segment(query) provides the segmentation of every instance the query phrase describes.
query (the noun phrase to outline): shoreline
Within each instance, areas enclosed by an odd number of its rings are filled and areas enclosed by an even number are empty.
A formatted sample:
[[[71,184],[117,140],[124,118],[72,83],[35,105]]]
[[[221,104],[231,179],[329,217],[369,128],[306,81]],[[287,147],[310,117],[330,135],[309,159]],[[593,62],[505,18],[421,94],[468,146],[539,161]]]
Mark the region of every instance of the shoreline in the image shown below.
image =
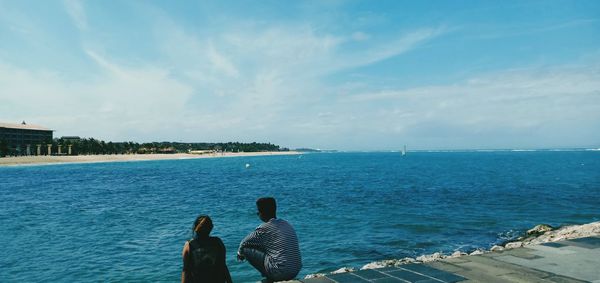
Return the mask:
[[[577,225],[567,225],[554,228],[545,224],[538,225],[528,230],[521,236],[515,239],[507,241],[499,245],[495,245],[489,249],[477,249],[469,253],[457,251],[451,254],[444,254],[440,252],[422,255],[415,258],[406,257],[401,259],[394,259],[382,260],[369,263],[359,268],[349,267],[343,267],[328,273],[306,274],[305,279],[321,277],[333,274],[352,272],[359,270],[374,269],[389,267],[397,267],[405,264],[434,262],[440,260],[472,255],[477,255],[496,252],[546,243],[593,236],[600,236],[600,221]]]
[[[0,167],[38,166],[45,165],[72,164],[98,163],[121,162],[153,161],[160,160],[172,160],[193,159],[216,158],[240,157],[261,156],[284,155],[299,155],[303,153],[295,151],[277,151],[275,152],[239,152],[237,153],[231,152],[208,154],[191,154],[187,153],[165,154],[135,154],[113,155],[88,155],[66,156],[32,156],[4,157],[0,158]]]

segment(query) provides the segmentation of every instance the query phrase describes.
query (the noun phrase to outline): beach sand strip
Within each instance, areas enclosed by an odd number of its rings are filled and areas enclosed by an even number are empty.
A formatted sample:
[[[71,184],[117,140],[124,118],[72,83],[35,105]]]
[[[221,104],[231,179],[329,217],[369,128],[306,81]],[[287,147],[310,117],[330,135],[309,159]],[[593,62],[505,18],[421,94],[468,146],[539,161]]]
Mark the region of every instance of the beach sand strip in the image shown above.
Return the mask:
[[[151,161],[154,160],[174,160],[187,159],[210,158],[240,157],[257,156],[292,155],[302,154],[301,152],[293,151],[281,151],[279,152],[233,152],[202,154],[189,154],[185,153],[169,154],[146,154],[102,155],[89,155],[67,156],[32,156],[4,157],[0,158],[0,166],[15,166],[38,165],[45,165],[71,163],[88,163],[111,162]]]

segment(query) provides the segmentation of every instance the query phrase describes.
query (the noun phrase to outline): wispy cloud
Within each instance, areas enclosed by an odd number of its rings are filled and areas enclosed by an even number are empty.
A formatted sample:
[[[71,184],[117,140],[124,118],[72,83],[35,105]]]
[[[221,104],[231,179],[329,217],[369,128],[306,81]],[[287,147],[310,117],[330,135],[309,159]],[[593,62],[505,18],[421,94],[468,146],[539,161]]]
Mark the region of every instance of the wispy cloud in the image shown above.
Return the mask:
[[[364,66],[379,62],[405,53],[416,48],[421,44],[437,37],[445,33],[448,29],[441,27],[437,28],[422,28],[404,34],[395,39],[388,42],[383,42],[378,45],[351,55],[343,59],[339,67],[340,69]]]
[[[363,113],[378,113],[374,116],[389,122],[377,127],[401,138],[415,142],[426,143],[429,138],[447,140],[446,147],[457,147],[468,145],[474,147],[511,147],[510,143],[531,146],[542,144],[549,146],[558,146],[567,139],[578,140],[589,140],[593,136],[596,140],[600,136],[589,132],[595,122],[600,121],[600,63],[589,66],[566,66],[550,68],[535,68],[519,70],[510,70],[472,78],[460,83],[395,90],[386,90],[355,94],[343,99],[350,110],[360,105]],[[363,116],[359,119],[370,125],[375,119]],[[493,141],[486,140],[484,136],[493,136],[497,139]]]
[[[193,141],[256,140],[275,142],[287,146],[306,146],[351,149],[397,149],[400,144],[408,143],[412,147],[470,147],[511,145],[572,144],[600,139],[592,124],[599,119],[598,60],[582,60],[571,66],[561,65],[584,53],[579,49],[552,61],[522,60],[526,53],[515,59],[511,52],[490,44],[495,41],[473,39],[465,49],[459,41],[477,28],[493,30],[483,36],[509,35],[515,32],[539,32],[597,24],[597,20],[580,15],[556,21],[557,25],[543,26],[544,21],[519,21],[512,27],[504,23],[480,21],[481,14],[496,12],[495,8],[485,5],[467,21],[452,21],[453,17],[412,22],[375,5],[371,12],[347,11],[355,7],[341,3],[333,8],[337,12],[307,13],[285,19],[277,9],[266,11],[259,19],[238,8],[209,14],[217,5],[205,5],[207,17],[197,17],[173,7],[162,9],[160,3],[137,2],[124,5],[135,13],[104,26],[90,26],[91,19],[110,18],[102,9],[92,9],[97,3],[66,0],[56,10],[83,33],[95,29],[94,37],[70,33],[63,39],[64,21],[54,21],[28,13],[20,15],[18,7],[9,13],[0,9],[0,33],[5,32],[14,38],[14,47],[0,49],[0,120],[34,120],[65,133],[117,140],[130,139],[139,140],[172,139]],[[55,60],[43,61],[53,53],[62,55]],[[302,11],[322,11],[323,7],[308,7]],[[31,58],[21,55],[22,48],[28,48]],[[536,64],[540,66],[527,69],[509,69]],[[422,61],[424,54],[434,55]],[[543,58],[556,58],[547,53]]]
[[[182,71],[195,88],[196,96],[191,100],[202,101],[194,104],[193,120],[214,122],[201,125],[189,125],[199,131],[215,135],[247,136],[256,135],[258,131],[264,131],[265,136],[281,135],[272,130],[295,119],[307,120],[306,116],[310,117],[316,104],[330,99],[337,87],[322,83],[322,77],[344,70],[377,63],[409,51],[445,32],[444,28],[423,28],[396,37],[384,42],[372,43],[365,42],[365,50],[348,52],[344,51],[345,45],[355,40],[355,34],[344,34],[340,35],[320,32],[309,25],[295,25],[264,28],[252,25],[226,27],[218,34],[205,39],[189,33],[169,19],[164,19],[158,28],[160,37],[156,40],[162,43],[165,53],[176,70]],[[237,133],[226,133],[231,128]]]
[[[76,26],[79,30],[84,31],[88,29],[88,24],[84,6],[80,0],[64,0],[63,2],[66,10],[69,15]]]
[[[449,148],[461,145],[485,146],[477,141],[484,135],[498,135],[506,137],[497,140],[496,145],[501,146],[530,131],[538,131],[557,144],[561,143],[552,133],[552,123],[562,131],[567,131],[559,121],[571,115],[583,121],[600,118],[594,115],[599,106],[596,93],[600,88],[596,82],[597,70],[583,67],[571,69],[565,66],[549,72],[545,68],[496,72],[488,76],[475,76],[460,83],[407,89],[392,89],[342,96],[338,95],[341,86],[326,84],[320,80],[323,76],[345,70],[377,63],[406,53],[448,32],[447,28],[423,28],[408,32],[392,40],[370,44],[356,51],[342,52],[343,46],[353,39],[352,34],[348,36],[320,33],[308,26],[294,26],[267,29],[225,30],[220,36],[212,38],[204,44],[194,36],[179,32],[167,33],[185,35],[175,40],[169,40],[169,44],[189,47],[182,55],[197,58],[215,52],[227,58],[228,66],[238,65],[234,82],[229,78],[232,73],[210,58],[198,60],[208,63],[197,68],[197,76],[213,76],[213,83],[208,90],[225,95],[227,103],[219,106],[219,113],[205,113],[194,118],[200,120],[219,120],[212,126],[195,126],[200,130],[214,134],[229,132],[228,128],[236,129],[238,135],[244,136],[253,131],[277,137],[290,143],[309,142],[305,136],[313,137],[311,141],[323,145],[346,144],[357,149],[366,141],[380,138],[388,141],[394,137],[427,147],[447,139]],[[588,110],[576,112],[575,106],[586,100]],[[378,147],[394,147],[389,144],[379,143]],[[273,130],[278,125],[286,125],[284,129]],[[344,91],[352,93],[352,88]]]
[[[38,44],[40,39],[44,33],[36,24],[36,20],[22,11],[12,9],[7,9],[0,4],[0,31],[3,27],[9,29],[13,33],[33,44]]]
[[[110,71],[103,74],[75,82],[63,77],[60,73],[48,70],[28,70],[5,64],[0,64],[0,77],[1,93],[8,93],[12,95],[2,95],[2,102],[0,106],[0,120],[11,121],[15,118],[31,121],[43,121],[42,123],[57,130],[57,135],[65,135],[74,134],[116,140],[137,138],[141,139],[168,138],[169,134],[176,135],[178,124],[185,120],[185,106],[191,92],[190,86],[169,77],[169,73],[160,68],[152,66],[142,66],[138,68],[131,68],[120,66],[96,54],[88,53],[103,67]],[[21,103],[28,100],[33,103]]]
[[[500,28],[493,28],[487,27],[488,31],[479,33],[476,37],[483,39],[493,39],[513,37],[522,36],[555,31],[563,29],[575,28],[598,23],[600,19],[596,18],[584,18],[580,19],[575,19],[567,21],[541,25],[513,25],[503,26]]]
[[[358,41],[364,41],[369,39],[370,37],[369,35],[363,32],[359,31],[355,32],[351,36],[353,40]]]
[[[110,62],[103,57],[99,55],[94,51],[90,50],[84,50],[85,53],[97,64],[104,70],[113,75],[121,77],[126,77],[127,73],[123,71],[120,67]]]
[[[239,73],[237,69],[230,60],[220,53],[215,49],[212,43],[208,43],[208,50],[207,55],[209,60],[212,64],[215,69],[222,71],[225,75],[233,77],[237,77]]]

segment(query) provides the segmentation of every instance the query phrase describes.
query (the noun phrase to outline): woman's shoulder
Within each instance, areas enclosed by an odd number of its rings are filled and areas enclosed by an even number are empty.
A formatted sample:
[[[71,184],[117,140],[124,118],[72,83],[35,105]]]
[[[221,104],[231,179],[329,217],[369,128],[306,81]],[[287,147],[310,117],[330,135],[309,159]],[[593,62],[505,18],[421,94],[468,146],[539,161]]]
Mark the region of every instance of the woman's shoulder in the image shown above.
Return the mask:
[[[183,247],[182,252],[182,256],[186,257],[185,256],[189,253],[189,241],[186,241]]]

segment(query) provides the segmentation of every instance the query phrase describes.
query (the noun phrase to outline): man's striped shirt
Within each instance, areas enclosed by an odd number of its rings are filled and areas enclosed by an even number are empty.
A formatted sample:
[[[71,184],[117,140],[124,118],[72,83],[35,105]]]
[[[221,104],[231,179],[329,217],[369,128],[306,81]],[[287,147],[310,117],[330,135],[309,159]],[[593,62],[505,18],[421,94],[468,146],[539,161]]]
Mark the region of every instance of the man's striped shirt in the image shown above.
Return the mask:
[[[302,266],[298,241],[296,233],[292,226],[286,221],[281,219],[272,218],[268,222],[264,223],[259,226],[240,243],[239,253],[244,248],[253,248],[265,252],[265,268],[268,273],[273,274],[289,274],[294,277],[300,270]]]

